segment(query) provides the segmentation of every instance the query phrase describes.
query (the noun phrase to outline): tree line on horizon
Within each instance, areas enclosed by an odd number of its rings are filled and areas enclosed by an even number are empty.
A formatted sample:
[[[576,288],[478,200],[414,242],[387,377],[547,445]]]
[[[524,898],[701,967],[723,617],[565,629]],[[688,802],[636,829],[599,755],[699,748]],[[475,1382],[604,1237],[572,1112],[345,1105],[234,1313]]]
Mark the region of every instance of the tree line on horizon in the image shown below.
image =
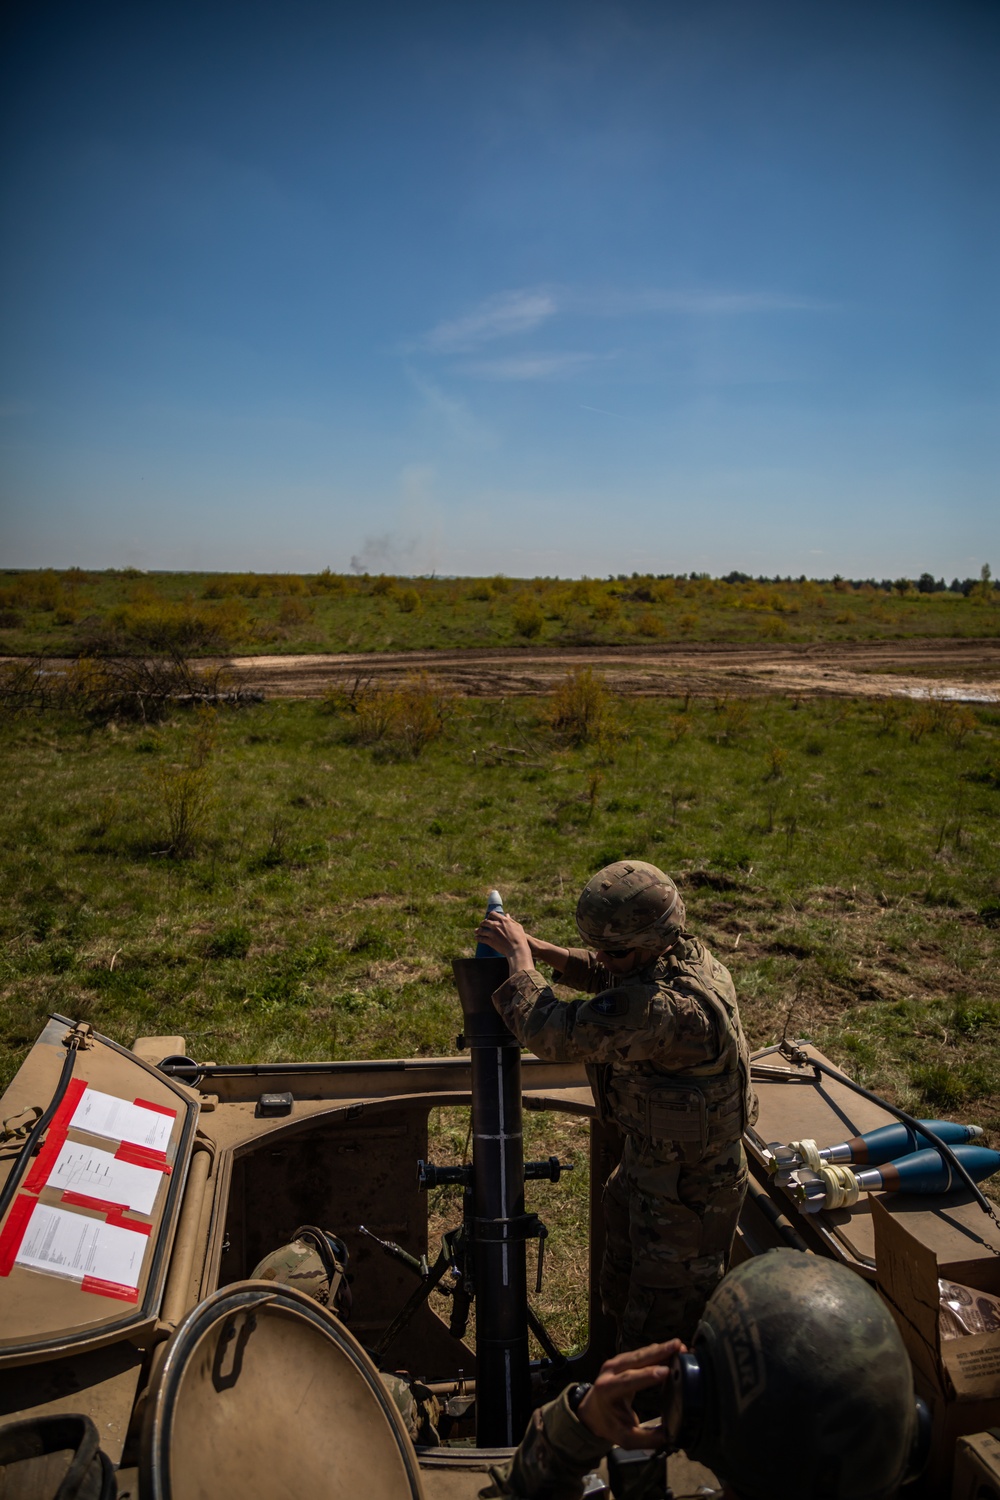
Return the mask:
[[[822,587],[848,586],[856,591],[869,587],[883,592],[960,593],[967,597],[985,583],[1000,591],[1000,579],[994,579],[988,562],[977,577],[953,578],[950,583],[925,571],[916,578],[847,578],[838,573],[826,578],[809,575],[755,575],[735,569],[717,576],[706,571],[608,573],[604,580],[592,579],[587,575],[565,579],[558,575],[512,577],[503,574],[485,575],[377,573],[356,569],[342,573],[327,567],[317,573],[259,573],[253,570],[187,570],[123,568],[85,569],[81,567],[28,569],[0,568],[0,577],[16,579],[15,584],[0,589],[0,607],[12,605],[11,589],[21,597],[15,602],[45,608],[57,608],[65,589],[77,588],[103,580],[188,577],[226,580],[234,585],[232,592],[245,592],[252,596],[287,591],[282,587],[289,579],[312,580],[321,587],[333,580],[368,582],[390,578],[443,582],[542,583],[590,582],[627,583],[647,578],[659,581],[705,581],[728,584],[815,584]]]

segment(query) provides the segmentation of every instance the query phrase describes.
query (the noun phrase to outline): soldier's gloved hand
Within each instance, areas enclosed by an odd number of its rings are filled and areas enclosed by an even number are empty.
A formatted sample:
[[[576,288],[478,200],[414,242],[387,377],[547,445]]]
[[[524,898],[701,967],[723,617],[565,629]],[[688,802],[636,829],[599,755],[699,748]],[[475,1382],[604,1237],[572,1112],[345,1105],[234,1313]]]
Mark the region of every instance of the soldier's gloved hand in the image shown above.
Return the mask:
[[[483,942],[508,958],[512,972],[523,969],[531,969],[534,963],[528,937],[522,925],[509,915],[493,912],[485,917],[476,932],[477,940]]]
[[[686,1347],[678,1338],[624,1353],[605,1362],[596,1380],[577,1408],[577,1417],[595,1436],[626,1449],[661,1447],[665,1440],[661,1428],[641,1426],[631,1404],[637,1392],[667,1381],[670,1373],[670,1361],[678,1354],[686,1351]]]

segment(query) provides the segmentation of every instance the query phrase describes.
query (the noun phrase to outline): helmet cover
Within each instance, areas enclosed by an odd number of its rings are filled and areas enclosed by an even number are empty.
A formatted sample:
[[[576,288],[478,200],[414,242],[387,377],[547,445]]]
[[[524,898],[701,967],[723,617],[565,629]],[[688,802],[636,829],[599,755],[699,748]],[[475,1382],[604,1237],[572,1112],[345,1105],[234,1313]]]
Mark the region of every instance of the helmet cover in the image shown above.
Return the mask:
[[[814,1500],[889,1500],[905,1477],[918,1421],[911,1366],[899,1331],[886,1305],[858,1273],[817,1255],[779,1248],[745,1261],[725,1278],[707,1304],[692,1343],[705,1379],[705,1421],[688,1454],[737,1488],[742,1500],[772,1500],[776,1494],[790,1494]]]
[[[346,1247],[335,1235],[303,1225],[292,1241],[265,1256],[252,1272],[251,1280],[273,1281],[300,1291],[345,1320],[349,1316],[352,1298],[347,1273],[349,1257]]]
[[[672,879],[657,867],[639,860],[622,860],[608,865],[592,877],[581,894],[576,911],[576,921],[579,932],[588,945],[598,949],[646,949],[662,951],[671,946],[683,930],[686,919],[684,904]]]

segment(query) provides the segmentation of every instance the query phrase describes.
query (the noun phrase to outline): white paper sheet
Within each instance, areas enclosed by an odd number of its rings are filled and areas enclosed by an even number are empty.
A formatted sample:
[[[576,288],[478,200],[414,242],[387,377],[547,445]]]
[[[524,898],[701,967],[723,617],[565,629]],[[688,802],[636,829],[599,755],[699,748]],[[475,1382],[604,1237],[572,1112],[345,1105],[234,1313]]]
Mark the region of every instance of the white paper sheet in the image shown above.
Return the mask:
[[[97,1148],[68,1141],[63,1144],[47,1181],[48,1186],[63,1192],[73,1192],[149,1215],[152,1211],[156,1196],[165,1175],[161,1171],[117,1160],[112,1153]]]
[[[16,1258],[17,1263],[35,1269],[77,1279],[87,1276],[133,1288],[138,1288],[144,1255],[150,1239],[146,1235],[105,1223],[100,1220],[39,1203],[34,1208]]]
[[[175,1118],[88,1087],[82,1096],[70,1122],[71,1127],[117,1141],[139,1145],[155,1151],[166,1152]]]

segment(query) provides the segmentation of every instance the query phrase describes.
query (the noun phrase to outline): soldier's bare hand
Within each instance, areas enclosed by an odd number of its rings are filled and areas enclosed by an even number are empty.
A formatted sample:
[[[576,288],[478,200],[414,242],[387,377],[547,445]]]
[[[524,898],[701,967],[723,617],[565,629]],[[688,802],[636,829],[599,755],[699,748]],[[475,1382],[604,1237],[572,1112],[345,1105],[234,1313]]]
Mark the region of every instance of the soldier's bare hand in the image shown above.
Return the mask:
[[[493,912],[485,917],[476,932],[477,939],[507,957],[513,971],[533,968],[533,960],[528,936],[522,925],[509,915]]]
[[[619,1355],[605,1362],[592,1387],[580,1403],[577,1414],[582,1423],[600,1439],[627,1449],[654,1448],[663,1445],[664,1437],[661,1429],[641,1426],[632,1406],[632,1400],[639,1391],[661,1384],[669,1377],[671,1360],[687,1348],[678,1338]]]

